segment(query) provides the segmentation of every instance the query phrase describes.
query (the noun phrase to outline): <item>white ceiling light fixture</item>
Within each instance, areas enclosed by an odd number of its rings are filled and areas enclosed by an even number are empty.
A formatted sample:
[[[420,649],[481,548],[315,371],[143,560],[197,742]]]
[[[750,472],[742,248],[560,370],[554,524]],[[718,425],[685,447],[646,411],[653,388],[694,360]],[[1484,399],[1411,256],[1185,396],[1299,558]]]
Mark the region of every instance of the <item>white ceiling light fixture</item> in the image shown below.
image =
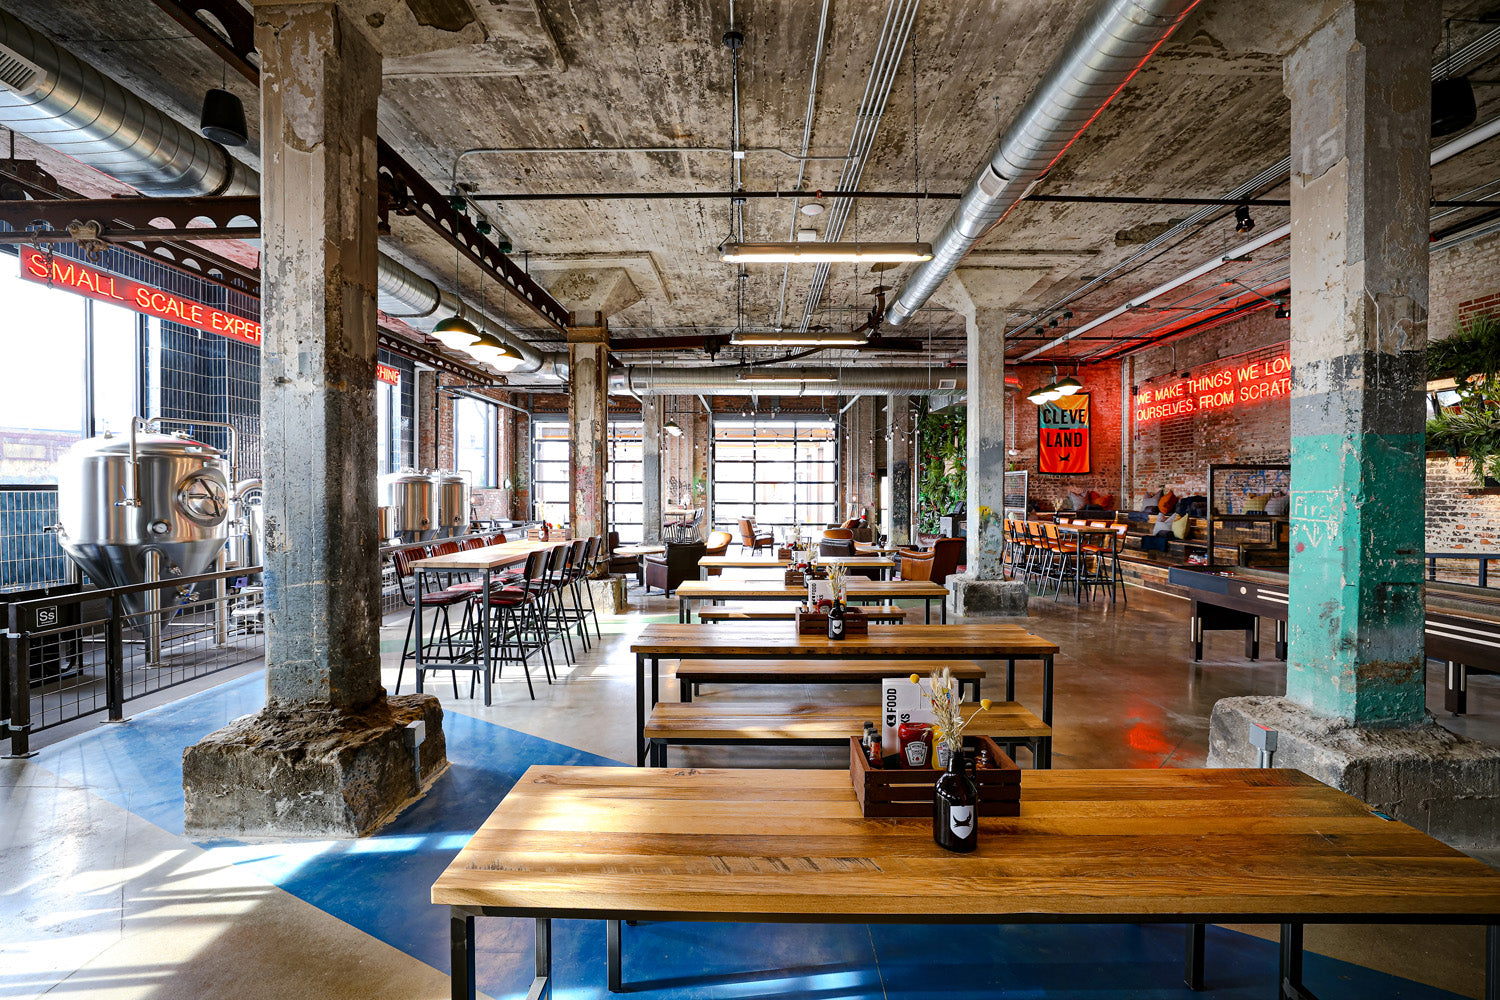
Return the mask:
[[[800,210],[802,214],[810,217],[814,217],[823,213],[825,209],[821,203],[811,202],[801,206]]]
[[[931,243],[896,243],[846,242],[802,243],[797,242],[741,243],[726,242],[718,248],[720,261],[736,263],[835,263],[920,262],[932,259]]]
[[[763,332],[737,331],[731,335],[730,346],[864,346],[869,343],[866,335],[852,333],[822,333],[806,331]]]

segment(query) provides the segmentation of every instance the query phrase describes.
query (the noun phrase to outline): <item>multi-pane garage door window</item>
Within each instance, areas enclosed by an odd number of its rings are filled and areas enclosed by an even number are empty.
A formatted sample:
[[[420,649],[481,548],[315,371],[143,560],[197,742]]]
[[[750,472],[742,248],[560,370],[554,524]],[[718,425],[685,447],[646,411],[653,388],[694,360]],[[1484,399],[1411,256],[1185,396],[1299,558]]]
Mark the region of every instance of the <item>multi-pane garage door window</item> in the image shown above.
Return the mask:
[[[611,529],[617,531],[622,544],[639,544],[643,539],[643,487],[642,440],[643,426],[641,422],[611,421],[609,425],[609,460],[606,484],[609,524]]]
[[[566,523],[569,518],[569,472],[570,444],[568,423],[564,420],[535,420],[533,424],[532,499],[533,509],[531,517],[554,524]]]
[[[834,423],[830,420],[717,419],[714,423],[714,524],[736,530],[739,517],[753,516],[760,527],[774,531],[780,539],[794,526],[822,526],[834,520],[837,512],[837,443]]]

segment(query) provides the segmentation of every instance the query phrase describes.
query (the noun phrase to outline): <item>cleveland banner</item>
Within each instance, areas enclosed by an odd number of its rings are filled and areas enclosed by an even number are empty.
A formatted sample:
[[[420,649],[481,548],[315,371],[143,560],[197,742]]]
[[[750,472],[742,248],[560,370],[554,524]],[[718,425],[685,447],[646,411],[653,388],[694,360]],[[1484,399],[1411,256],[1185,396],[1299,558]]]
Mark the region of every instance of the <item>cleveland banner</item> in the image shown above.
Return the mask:
[[[1039,472],[1045,474],[1084,474],[1091,472],[1090,433],[1090,395],[1086,392],[1079,392],[1042,404],[1038,409]]]

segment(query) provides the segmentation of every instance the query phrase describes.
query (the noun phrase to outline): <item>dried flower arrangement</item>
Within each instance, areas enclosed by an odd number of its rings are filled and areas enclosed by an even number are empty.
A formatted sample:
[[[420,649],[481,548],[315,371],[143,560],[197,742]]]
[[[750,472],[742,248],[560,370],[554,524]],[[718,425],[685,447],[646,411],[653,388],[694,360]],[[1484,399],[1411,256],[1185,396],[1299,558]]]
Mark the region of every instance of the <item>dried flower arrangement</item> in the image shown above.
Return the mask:
[[[842,601],[847,572],[845,567],[839,563],[827,566],[827,577],[830,584],[832,596],[835,601]]]
[[[930,675],[931,697],[931,706],[934,718],[934,742],[946,745],[950,753],[962,747],[965,727],[972,718],[964,718],[957,687],[948,668],[944,667],[941,671],[935,671]],[[986,698],[979,701],[981,710],[988,710],[992,705],[992,701]],[[915,684],[920,683],[920,675],[912,674],[909,679]]]

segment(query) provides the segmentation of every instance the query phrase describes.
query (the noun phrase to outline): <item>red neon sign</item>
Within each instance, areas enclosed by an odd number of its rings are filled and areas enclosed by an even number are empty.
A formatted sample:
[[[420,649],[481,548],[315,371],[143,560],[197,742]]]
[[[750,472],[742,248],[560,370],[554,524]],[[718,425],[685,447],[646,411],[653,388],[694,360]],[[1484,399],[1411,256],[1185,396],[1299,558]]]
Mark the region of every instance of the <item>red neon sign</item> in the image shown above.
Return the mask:
[[[376,368],[376,376],[378,381],[393,385],[399,385],[400,373],[398,369],[392,366],[381,363],[377,363]]]
[[[93,268],[63,257],[53,257],[49,263],[47,255],[29,247],[22,247],[20,275],[32,281],[61,287],[87,297],[123,305],[136,311],[257,346],[261,343],[261,325],[257,322]]]
[[[1291,388],[1291,369],[1289,354],[1283,353],[1268,360],[1253,361],[1228,366],[1159,386],[1142,389],[1135,401],[1135,421],[1142,423],[1288,396]]]

